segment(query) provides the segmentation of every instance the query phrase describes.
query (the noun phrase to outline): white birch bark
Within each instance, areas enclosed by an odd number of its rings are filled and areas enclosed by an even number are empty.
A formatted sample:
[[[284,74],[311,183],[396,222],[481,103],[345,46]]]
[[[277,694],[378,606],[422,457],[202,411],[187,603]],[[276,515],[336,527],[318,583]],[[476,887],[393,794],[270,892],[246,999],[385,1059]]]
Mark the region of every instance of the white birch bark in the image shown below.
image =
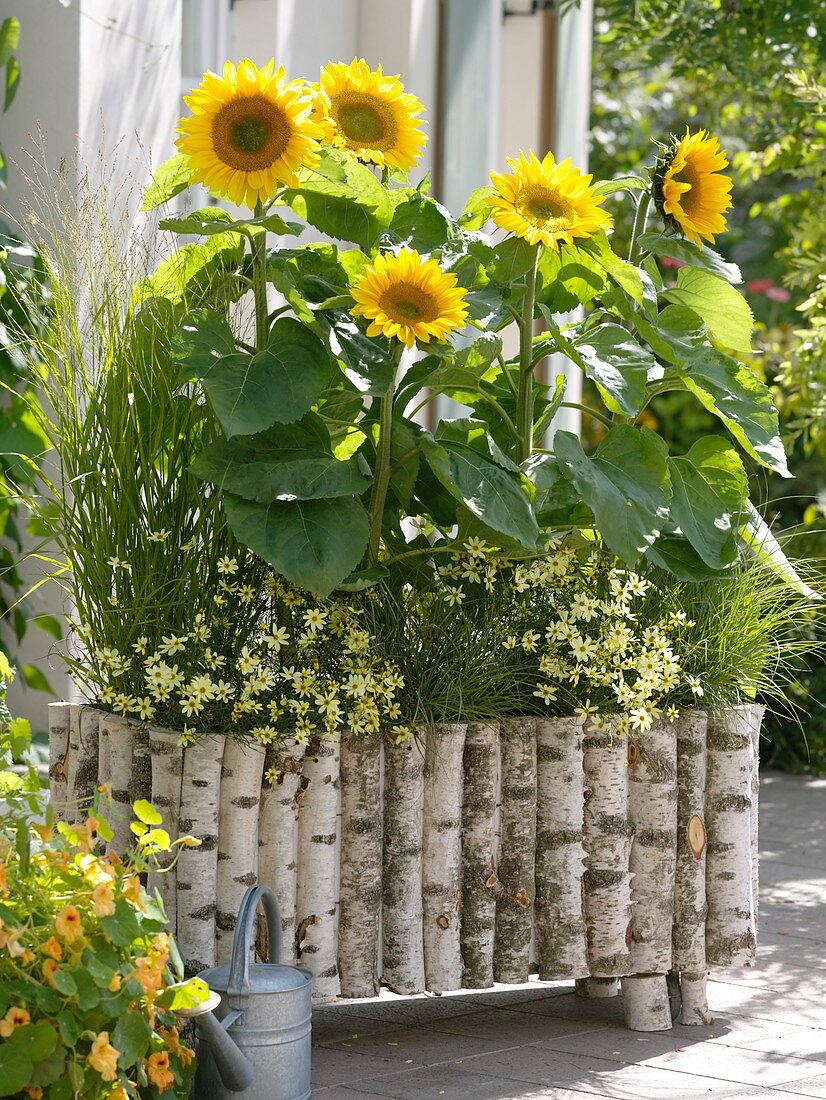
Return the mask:
[[[338,740],[321,739],[308,746],[303,765],[303,775],[306,788],[299,805],[298,824],[297,911],[297,943],[300,962],[314,973],[313,998],[316,1003],[324,1003],[338,995],[337,938],[339,887],[339,861],[338,820],[340,812],[340,748]]]
[[[131,797],[133,754],[133,724],[126,718],[106,712],[101,718],[101,725],[106,731],[104,735],[109,747],[111,794],[110,824],[114,836],[107,846],[107,850],[122,855],[133,846],[134,837],[129,828],[132,820]]]
[[[630,857],[632,916],[629,941],[632,974],[666,974],[672,967],[677,819],[677,739],[673,723],[658,720],[635,742],[629,742],[628,769],[629,790],[628,811],[633,833]]]
[[[582,720],[577,718],[541,719],[537,720],[537,813],[535,922],[539,976],[542,981],[588,976],[587,944],[582,898],[582,881],[585,853],[583,841],[584,783],[582,736]]]
[[[499,893],[497,897],[493,965],[495,982],[524,983],[529,977],[533,905],[535,894],[535,873],[537,774],[536,721],[533,716],[504,719],[501,724],[501,750],[502,796],[500,827],[500,842],[497,872]]]
[[[104,720],[106,712],[101,711],[100,720],[98,726],[98,785],[111,785],[111,753],[109,741],[109,726]]]
[[[338,938],[338,963],[342,997],[374,997],[379,991],[378,968],[378,952],[382,889],[382,843],[383,823],[381,793],[381,742],[371,738],[343,735],[341,746],[341,815],[340,908]]]
[[[280,774],[273,783],[265,779],[262,787],[259,814],[259,881],[272,889],[276,896],[281,916],[282,934],[282,958],[276,961],[268,956],[270,962],[279,961],[287,964],[295,964],[297,960],[296,943],[296,880],[298,857],[298,802],[301,766],[306,747],[293,739],[268,747],[265,769],[277,768]]]
[[[708,910],[706,926],[706,954],[708,962],[715,965],[745,965],[753,961],[756,947],[756,932],[752,891],[752,757],[751,707],[747,705],[735,708],[720,719],[710,719],[708,725],[708,762],[706,804],[708,839],[706,877]]]
[[[423,862],[422,881],[425,978],[427,991],[440,992],[462,988],[462,962],[460,944],[460,915],[462,868],[461,835],[461,813],[463,793],[463,754],[467,725],[454,723],[436,723],[430,733],[425,768],[423,826]]]
[[[463,761],[462,844],[462,863],[461,950],[463,965],[462,987],[467,988],[488,988],[493,985],[493,953],[496,905],[495,897],[489,884],[495,869],[496,843],[495,820],[499,774],[499,723],[469,723],[466,732]]]
[[[94,707],[84,705],[78,708],[77,725],[78,738],[76,762],[73,776],[76,802],[83,812],[90,810],[99,782],[99,727],[104,712]]]
[[[174,842],[178,838],[183,764],[183,750],[178,733],[158,727],[149,727],[152,779],[151,803],[162,817],[162,826]],[[147,876],[147,889],[152,895],[156,890],[160,895],[171,930],[175,933],[177,917],[177,865],[164,871],[152,872]],[[158,858],[162,866],[168,866],[175,852]]]
[[[151,800],[152,782],[151,752],[148,726],[139,722],[131,721],[132,741],[132,763],[129,787],[129,815],[130,823],[134,818],[132,804],[139,800]]]
[[[418,740],[385,743],[383,876],[382,891],[382,981],[392,992],[408,994],[425,990],[422,891],[423,781],[424,757]]]
[[[647,1032],[670,1030],[672,1026],[671,1011],[665,974],[637,974],[630,976],[624,976],[621,980],[626,1027],[634,1031]]]
[[[80,808],[78,803],[77,780],[80,751],[80,726],[81,714],[84,708],[82,704],[69,704],[68,738],[68,754],[65,762],[66,780],[66,813],[68,821],[78,821],[80,816]]]
[[[197,848],[183,848],[177,867],[177,941],[185,963],[186,975],[191,976],[204,969],[215,965],[215,925],[220,783],[225,737],[200,738],[185,747],[183,762],[179,827],[181,835],[192,835],[202,841]]]
[[[242,742],[237,739],[228,739],[225,748],[221,774],[216,889],[216,965],[229,964],[237,916],[246,890],[258,882],[258,827],[260,796],[265,756],[265,748],[257,743]]]
[[[589,969],[593,977],[612,978],[630,973],[631,959],[627,944],[627,935],[631,917],[631,898],[629,865],[632,831],[628,816],[628,773],[626,740],[609,734],[587,734],[583,741],[586,792],[583,829],[586,865],[583,881],[583,892],[587,937]]]
[[[54,808],[57,821],[64,820],[66,815],[69,743],[70,737],[69,727],[70,705],[62,701],[48,704],[49,726],[49,799]]]
[[[752,762],[751,775],[751,795],[750,827],[752,871],[752,896],[755,930],[759,927],[759,789],[760,784],[759,771],[760,749],[759,742],[762,723],[766,707],[752,703],[751,712]]]
[[[707,841],[705,827],[706,749],[707,718],[704,713],[694,711],[681,715],[675,724],[677,737],[677,853],[675,875],[673,940],[673,968],[680,973],[681,1023],[697,1025],[710,1022],[707,1005],[704,1001],[706,983],[705,930],[707,906],[705,885]]]

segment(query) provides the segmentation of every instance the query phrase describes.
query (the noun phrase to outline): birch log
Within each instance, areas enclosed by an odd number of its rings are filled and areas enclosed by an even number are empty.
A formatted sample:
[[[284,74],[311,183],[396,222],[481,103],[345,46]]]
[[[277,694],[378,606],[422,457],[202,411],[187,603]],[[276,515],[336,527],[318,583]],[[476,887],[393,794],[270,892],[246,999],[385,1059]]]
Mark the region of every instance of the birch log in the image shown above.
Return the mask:
[[[378,993],[378,951],[382,889],[382,838],[383,824],[381,798],[381,743],[374,739],[355,736],[344,736],[341,745],[341,813],[340,908],[338,937],[338,964],[342,997],[371,997]]]
[[[706,975],[705,936],[706,914],[706,844],[705,807],[707,719],[704,713],[693,711],[680,716],[676,723],[677,747],[677,846],[675,876],[673,941],[673,969],[680,972],[681,1011],[680,1023],[696,1025],[712,1022],[705,996]]]
[[[229,964],[237,916],[246,890],[258,882],[258,824],[260,797],[265,755],[265,748],[257,743],[248,743],[229,738],[225,747],[220,780],[219,819],[216,888],[216,961],[218,965]]]
[[[759,838],[758,834],[759,820],[759,788],[760,784],[759,771],[760,748],[759,744],[761,727],[766,707],[753,703],[750,709],[752,749],[750,829],[752,872],[752,899],[755,929],[759,927]]]
[[[618,996],[620,989],[620,978],[602,978],[584,977],[575,980],[575,989],[576,995],[584,998],[603,999]]]
[[[49,799],[55,810],[56,820],[64,820],[66,815],[69,744],[70,735],[69,730],[70,704],[62,702],[48,704],[49,724]]]
[[[109,740],[109,726],[104,720],[106,713],[102,711],[98,727],[98,784],[111,786],[111,750]]]
[[[215,923],[220,783],[225,737],[200,738],[185,747],[183,763],[179,828],[182,835],[189,834],[201,840],[201,846],[194,848],[183,848],[177,867],[177,890],[178,944],[185,963],[186,976],[191,976],[204,969],[215,965]]]
[[[583,892],[587,937],[589,969],[593,977],[610,978],[630,973],[631,961],[626,939],[631,917],[631,901],[629,863],[632,832],[628,817],[628,777],[626,740],[609,734],[588,734],[583,741],[585,781],[585,804],[583,828],[586,868],[583,878]]]
[[[436,723],[430,734],[426,760],[424,786],[422,895],[423,903],[424,954],[426,989],[436,993],[460,988],[462,981],[462,962],[460,944],[460,914],[462,867],[461,846],[461,813],[463,790],[463,754],[467,725],[454,723]]]
[[[535,921],[539,976],[542,981],[584,977],[589,975],[585,926],[582,899],[582,879],[584,868],[583,825],[584,781],[581,719],[537,720],[537,812]]]
[[[340,748],[338,740],[320,739],[308,746],[303,766],[303,775],[306,788],[299,805],[298,824],[297,911],[297,943],[300,962],[314,973],[313,997],[316,1004],[332,1000],[338,994],[337,939],[339,884],[338,820],[340,812]]]
[[[417,740],[385,743],[383,876],[382,891],[382,981],[393,992],[407,994],[421,992],[425,989],[422,893],[423,780],[424,761],[422,750]]]
[[[259,811],[259,881],[272,889],[276,896],[281,914],[282,934],[282,963],[293,964],[297,961],[296,942],[296,878],[298,858],[298,799],[301,769],[305,746],[291,739],[268,747],[265,768],[278,770],[279,774],[274,781],[264,780]]]
[[[183,759],[183,750],[178,733],[158,727],[149,727],[152,781],[151,802],[162,818],[162,826],[169,834],[171,840],[175,841],[179,836],[179,828]],[[160,895],[171,930],[176,930],[177,912],[177,864],[166,870],[149,873],[147,880],[147,889],[152,894],[157,890]],[[161,865],[166,867],[172,861],[172,853],[167,857],[160,857]]]
[[[132,737],[132,764],[128,788],[129,794],[129,802],[128,813],[130,824],[134,817],[132,806],[138,800],[151,800],[152,782],[151,752],[148,726],[142,723],[130,721]]]
[[[501,760],[502,780],[500,838],[497,874],[498,878],[493,965],[495,982],[524,983],[529,977],[533,905],[535,893],[535,870],[537,778],[536,718],[520,717],[503,720],[501,727]]]
[[[672,967],[672,937],[674,914],[677,814],[677,765],[676,732],[672,723],[660,720],[628,745],[629,819],[633,832],[630,856],[632,919],[630,930],[631,969],[634,974],[666,974]]]
[[[632,1030],[644,1032],[670,1030],[672,1026],[671,1011],[665,974],[636,974],[621,978],[626,1026]]]
[[[496,902],[489,882],[494,873],[496,848],[495,817],[499,775],[499,724],[471,723],[467,726],[463,763],[464,780],[462,810],[462,864],[461,950],[463,965],[462,987],[467,988],[488,988],[493,985],[493,952]]]
[[[78,743],[74,780],[75,798],[79,807],[84,811],[90,810],[99,782],[99,728],[104,712],[95,707],[85,706],[79,707],[79,714],[77,719]]]
[[[130,787],[132,783],[133,749],[133,731],[136,727],[126,718],[106,712],[101,719],[101,727],[105,730],[104,737],[107,744],[110,764],[111,802],[111,825],[113,836],[106,849],[122,855],[131,848],[134,840],[130,827],[132,816]]]
[[[756,931],[752,893],[751,822],[752,798],[752,758],[753,754],[750,705],[735,708],[720,719],[710,719],[708,725],[708,763],[706,801],[708,840],[706,875],[708,911],[706,926],[706,955],[709,963],[717,965],[746,965],[755,959]]]

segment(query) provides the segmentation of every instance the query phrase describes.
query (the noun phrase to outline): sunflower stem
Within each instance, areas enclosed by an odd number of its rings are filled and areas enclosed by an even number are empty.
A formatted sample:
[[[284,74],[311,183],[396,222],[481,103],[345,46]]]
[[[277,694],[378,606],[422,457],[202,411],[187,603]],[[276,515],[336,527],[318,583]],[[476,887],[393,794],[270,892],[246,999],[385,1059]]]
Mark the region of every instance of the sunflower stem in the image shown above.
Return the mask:
[[[632,229],[628,258],[629,263],[635,263],[639,256],[639,241],[645,231],[646,224],[652,196],[650,192],[645,192],[640,196]]]
[[[270,330],[270,322],[267,299],[267,288],[266,231],[262,231],[254,236],[251,243],[253,286],[255,305],[256,335],[256,350],[261,351],[266,347],[269,340]],[[253,213],[256,218],[262,217],[266,211],[263,203],[257,202]]]
[[[533,368],[532,343],[537,271],[539,256],[539,246],[535,246],[533,261],[526,277],[526,286],[519,326],[520,330],[519,363],[519,384],[517,397],[516,444],[516,460],[519,464],[529,457],[532,448],[533,436]]]
[[[370,527],[370,535],[363,562],[364,568],[372,568],[378,565],[384,507],[392,471],[390,462],[391,450],[392,424],[396,377],[404,346],[399,340],[393,352],[393,366],[389,387],[380,404],[378,437],[376,443],[376,462],[373,486],[369,507]]]

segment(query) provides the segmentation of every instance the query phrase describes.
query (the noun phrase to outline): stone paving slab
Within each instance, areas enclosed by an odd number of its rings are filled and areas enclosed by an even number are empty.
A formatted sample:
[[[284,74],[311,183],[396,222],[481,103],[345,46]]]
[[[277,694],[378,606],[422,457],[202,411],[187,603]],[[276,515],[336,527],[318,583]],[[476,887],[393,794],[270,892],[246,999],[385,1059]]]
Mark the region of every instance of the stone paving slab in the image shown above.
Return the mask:
[[[772,773],[764,777],[761,793],[761,932],[758,964],[752,968],[713,971],[708,1000],[716,1022],[704,1027],[675,1026],[670,1032],[643,1035],[625,1030],[620,998],[592,1001],[575,997],[571,984],[553,983],[408,998],[385,994],[375,1000],[341,1002],[314,1012],[313,1093],[324,1100],[376,1100],[376,1096],[412,1100],[588,1100],[596,1095],[631,1100],[694,1100],[708,1096],[737,1100],[826,1096],[826,780]]]

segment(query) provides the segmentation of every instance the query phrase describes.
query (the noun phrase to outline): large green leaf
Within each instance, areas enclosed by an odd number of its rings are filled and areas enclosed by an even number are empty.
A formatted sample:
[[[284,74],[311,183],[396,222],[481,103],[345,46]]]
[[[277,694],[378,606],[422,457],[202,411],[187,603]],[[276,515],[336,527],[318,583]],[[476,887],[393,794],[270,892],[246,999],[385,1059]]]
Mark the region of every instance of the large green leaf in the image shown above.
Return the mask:
[[[425,459],[433,473],[453,497],[462,503],[489,527],[518,541],[528,549],[535,549],[538,543],[539,529],[531,504],[517,477],[464,445],[445,440],[438,442],[424,432],[420,439]]]
[[[750,352],[753,326],[753,316],[746,300],[729,282],[706,271],[691,267],[679,269],[676,286],[665,291],[665,296],[670,302],[687,307],[699,315],[716,341],[733,350],[746,353]]]
[[[382,239],[393,245],[403,245],[424,253],[429,253],[442,246],[450,238],[450,222],[443,207],[433,199],[425,197],[417,190],[413,190],[409,198],[397,204],[391,221]]]
[[[636,268],[616,255],[611,248],[604,231],[579,242],[579,251],[588,255],[608,274],[610,278],[636,302],[641,305],[645,304],[648,314],[652,315],[656,313],[657,293],[651,278],[645,270]]]
[[[770,391],[749,366],[707,346],[700,349],[686,365],[682,377],[686,386],[704,406],[719,417],[742,447],[758,461],[784,476],[791,476],[787,467],[785,451],[778,430],[778,415],[773,403]]]
[[[280,318],[273,326],[267,348],[254,355],[238,354],[227,356],[212,365],[202,377],[203,384],[227,436],[255,434],[275,423],[293,423],[305,414],[331,379],[336,367],[326,348],[304,325],[292,318]]]
[[[228,493],[223,500],[231,528],[239,540],[268,562],[291,582],[323,598],[353,571],[363,555],[369,536],[369,524],[367,514],[359,502],[351,497],[302,501],[277,501],[267,504],[259,504]]]
[[[573,343],[565,342],[565,351],[596,384],[609,410],[613,412],[621,412],[630,417],[636,416],[647,399],[648,391],[647,384],[648,372],[656,367],[656,361],[651,353],[634,342],[627,330],[618,325],[608,323],[600,325],[575,337]]]
[[[224,315],[210,309],[197,309],[187,314],[171,341],[170,354],[171,360],[181,366],[181,378],[202,377],[224,357],[235,354],[235,342],[233,333]]]
[[[751,502],[746,501],[746,521],[740,528],[740,535],[757,557],[772,569],[807,599],[822,600],[822,595],[817,592],[802,579],[784,552],[781,546],[760,514]]]
[[[189,180],[192,171],[190,158],[184,154],[176,154],[163,163],[154,174],[152,182],[144,193],[141,209],[142,213],[149,211],[179,194],[189,185]]]
[[[214,235],[204,242],[186,244],[161,263],[153,275],[138,284],[133,293],[133,304],[137,305],[149,298],[156,297],[164,298],[177,303],[187,298],[188,291],[194,286],[198,290],[205,290],[217,273],[233,269],[239,265],[243,257],[243,243],[239,233],[225,232]]]
[[[329,334],[329,340],[332,351],[344,363],[344,373],[360,393],[379,398],[387,393],[392,383],[396,365],[385,343],[366,337],[352,318],[342,313],[337,318]]]
[[[562,244],[557,252],[547,247],[541,251],[538,268],[537,302],[546,306],[554,313],[565,312],[590,301],[606,287],[606,275],[604,267],[586,252],[573,245]]]
[[[708,345],[708,331],[697,313],[683,306],[674,304],[668,306],[652,321],[640,315],[635,315],[633,319],[638,331],[659,357],[669,363],[680,366]]]
[[[668,459],[673,493],[671,508],[672,517],[706,563],[713,569],[723,569],[737,558],[735,530],[747,495],[747,479],[739,454],[727,441],[716,436],[708,436],[697,441],[685,456]]]
[[[136,1009],[127,1009],[119,1018],[111,1035],[110,1040],[115,1049],[121,1052],[119,1060],[124,1068],[132,1066],[147,1054],[152,1034],[144,1014]]]
[[[653,233],[646,233],[638,240],[641,247],[657,256],[665,256],[692,267],[701,268],[731,283],[738,283],[743,280],[738,266],[725,260],[707,245],[700,249],[694,244],[681,238]]]
[[[3,1041],[0,1045],[0,1097],[7,1097],[21,1094],[21,1090],[29,1083],[33,1069],[33,1063],[27,1052],[20,1046]]]
[[[598,528],[609,547],[620,557],[630,562],[653,543],[667,519],[670,491],[665,444],[651,431],[619,425],[611,429],[592,459],[586,455],[577,437],[565,431],[558,431],[554,438],[554,450],[562,472],[592,511]]]
[[[274,427],[256,435],[216,440],[196,458],[192,468],[195,475],[245,499],[266,503],[277,500],[302,500],[348,496],[361,493],[370,485],[372,476],[368,464],[359,454],[343,462],[322,451],[286,449],[281,445],[281,427]]]
[[[445,392],[460,391],[477,391],[480,380],[496,357],[502,353],[502,340],[491,333],[484,333],[469,345],[459,349],[450,357],[429,356],[413,365],[404,376],[397,392],[397,401],[401,407],[406,407],[411,401],[420,396],[423,389],[428,388]]]
[[[298,236],[303,232],[303,226],[294,222],[285,222],[278,214],[269,213],[256,217],[235,221],[228,212],[218,207],[207,207],[178,218],[163,219],[159,223],[159,229],[178,233],[209,236],[230,230],[240,230],[249,233],[260,232],[265,229],[281,236],[285,235]]]
[[[364,248],[372,247],[382,230],[388,226],[393,217],[393,206],[385,190],[377,178],[366,166],[342,153],[327,149],[315,167],[301,169],[299,188],[285,190],[281,199],[311,224],[334,239],[352,242]]]
[[[671,532],[661,534],[645,552],[645,556],[655,564],[670,572],[678,579],[693,582],[704,580],[711,576],[725,577],[732,575],[732,570],[714,571],[702,559],[687,538],[680,534]]]

